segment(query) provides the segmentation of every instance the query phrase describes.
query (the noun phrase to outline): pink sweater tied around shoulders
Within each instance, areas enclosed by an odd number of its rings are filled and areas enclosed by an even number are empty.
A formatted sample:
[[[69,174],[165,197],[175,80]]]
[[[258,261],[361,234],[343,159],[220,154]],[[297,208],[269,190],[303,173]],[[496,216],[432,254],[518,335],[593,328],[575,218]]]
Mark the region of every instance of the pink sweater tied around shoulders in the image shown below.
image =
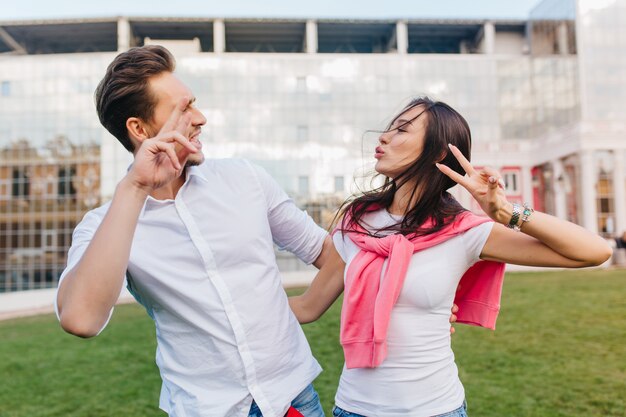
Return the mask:
[[[394,234],[379,238],[370,236],[359,226],[344,231],[360,250],[350,263],[346,272],[344,296],[341,317],[340,341],[343,347],[347,368],[370,368],[379,366],[387,356],[387,346],[386,339],[392,309],[398,299],[407,271],[413,253],[432,247],[490,220],[469,212],[463,212],[451,223],[438,232],[424,236]],[[458,305],[457,322],[494,329],[500,306],[505,264],[491,261],[479,261],[467,270],[461,279],[457,289],[454,302]],[[385,259],[389,259],[386,270],[380,280]],[[348,224],[346,216],[342,224]],[[341,232],[338,227],[334,232]]]

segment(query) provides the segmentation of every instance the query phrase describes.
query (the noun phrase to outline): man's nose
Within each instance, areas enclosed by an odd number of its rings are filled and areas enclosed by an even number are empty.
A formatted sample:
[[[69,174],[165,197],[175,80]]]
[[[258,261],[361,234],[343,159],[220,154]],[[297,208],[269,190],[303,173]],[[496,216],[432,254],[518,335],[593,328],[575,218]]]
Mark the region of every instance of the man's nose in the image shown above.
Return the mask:
[[[207,120],[205,116],[203,114],[199,109],[194,109],[194,112],[192,120],[192,124],[196,126],[202,126],[206,124]]]

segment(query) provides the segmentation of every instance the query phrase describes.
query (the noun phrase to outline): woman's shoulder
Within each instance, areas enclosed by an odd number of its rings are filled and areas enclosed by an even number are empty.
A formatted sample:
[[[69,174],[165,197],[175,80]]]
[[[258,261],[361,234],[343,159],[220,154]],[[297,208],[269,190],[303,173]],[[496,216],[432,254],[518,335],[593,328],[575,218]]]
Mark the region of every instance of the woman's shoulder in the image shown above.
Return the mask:
[[[390,213],[386,208],[380,208],[369,212],[364,215],[362,219],[364,227],[371,231],[374,231],[388,227],[401,223],[403,219],[403,215],[397,215]]]

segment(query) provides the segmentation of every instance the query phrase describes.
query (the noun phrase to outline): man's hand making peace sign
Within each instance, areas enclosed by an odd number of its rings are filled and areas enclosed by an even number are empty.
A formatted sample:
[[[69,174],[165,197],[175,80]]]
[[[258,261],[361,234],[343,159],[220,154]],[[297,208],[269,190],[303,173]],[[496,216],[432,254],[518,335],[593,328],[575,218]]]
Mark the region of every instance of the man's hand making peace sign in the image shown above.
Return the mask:
[[[190,154],[198,152],[200,148],[200,144],[191,142],[187,136],[191,127],[191,114],[185,112],[190,103],[189,97],[184,97],[177,104],[166,122],[155,137],[143,140],[135,154],[134,162],[129,173],[129,178],[136,186],[149,192],[166,184],[179,176]]]

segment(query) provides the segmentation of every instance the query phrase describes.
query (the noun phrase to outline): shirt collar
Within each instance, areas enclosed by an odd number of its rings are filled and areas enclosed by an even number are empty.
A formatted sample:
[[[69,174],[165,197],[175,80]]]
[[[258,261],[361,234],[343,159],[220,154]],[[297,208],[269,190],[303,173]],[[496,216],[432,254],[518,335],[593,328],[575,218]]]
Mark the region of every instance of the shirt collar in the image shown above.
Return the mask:
[[[184,182],[188,182],[192,176],[198,177],[208,183],[208,179],[204,173],[202,169],[200,169],[200,166],[191,166],[186,168],[186,181]]]
[[[198,166],[191,166],[186,168],[185,173],[185,182],[179,191],[180,193],[187,183],[191,181],[191,177],[196,177],[208,183],[208,179],[206,176]],[[164,201],[156,200],[152,196],[148,195],[140,212],[140,217],[143,217],[144,213],[148,206],[160,205],[164,203]],[[164,200],[167,201],[174,201],[172,200]]]

